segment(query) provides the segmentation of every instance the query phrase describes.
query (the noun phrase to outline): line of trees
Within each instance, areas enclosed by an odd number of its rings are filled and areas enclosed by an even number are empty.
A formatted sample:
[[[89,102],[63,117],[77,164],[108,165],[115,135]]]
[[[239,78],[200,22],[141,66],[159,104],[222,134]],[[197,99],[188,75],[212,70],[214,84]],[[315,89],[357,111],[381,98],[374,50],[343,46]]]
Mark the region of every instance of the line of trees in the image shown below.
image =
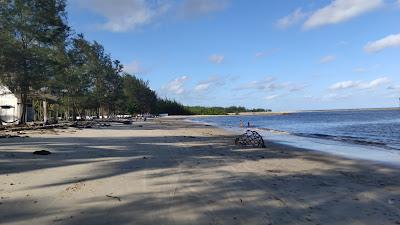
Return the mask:
[[[268,109],[256,108],[252,109],[248,109],[242,106],[219,107],[213,107],[193,106],[187,106],[186,109],[190,114],[199,115],[218,115],[237,114],[243,112],[269,112],[272,110]]]
[[[33,105],[36,113],[36,119],[47,122],[49,118],[48,111],[54,119],[62,116],[66,119],[76,120],[79,115],[82,119],[86,116],[109,117],[122,114],[167,113],[171,115],[206,114],[219,115],[250,111],[266,111],[262,109],[249,110],[243,107],[216,107],[184,106],[174,100],[160,98],[149,86],[148,82],[138,78],[124,71],[120,61],[112,59],[111,55],[107,53],[99,42],[86,40],[83,34],[75,34],[68,24],[66,9],[66,0],[0,0],[0,84],[4,85],[19,98],[22,108],[19,121],[24,124],[27,120],[27,105]]]
[[[55,117],[63,115],[67,118],[75,119],[79,116],[91,115],[102,116],[112,116],[118,114],[152,113],[189,114],[181,104],[174,101],[159,98],[155,92],[149,88],[149,83],[123,71],[123,65],[117,60],[113,60],[100,43],[88,41],[83,34],[74,34],[68,24],[66,13],[66,0],[1,0],[0,7],[0,82],[7,87],[20,98],[22,108],[19,122],[26,123],[27,102],[43,101],[43,104],[34,104],[36,111],[40,111],[40,107],[44,107],[43,118],[47,121],[47,108],[52,109]]]

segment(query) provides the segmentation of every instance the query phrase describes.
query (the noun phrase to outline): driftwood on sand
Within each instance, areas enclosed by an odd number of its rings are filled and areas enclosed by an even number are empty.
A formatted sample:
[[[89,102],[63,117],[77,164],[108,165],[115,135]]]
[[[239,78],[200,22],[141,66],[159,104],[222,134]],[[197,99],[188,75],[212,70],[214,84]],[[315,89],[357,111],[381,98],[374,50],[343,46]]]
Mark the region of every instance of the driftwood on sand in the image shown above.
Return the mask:
[[[107,121],[76,121],[74,122],[68,122],[53,124],[47,125],[49,124],[37,123],[23,125],[7,126],[5,126],[1,127],[0,130],[12,132],[24,131],[29,130],[44,130],[49,129],[64,128],[64,129],[69,127],[82,128],[103,127],[108,127],[112,125]],[[123,123],[125,122],[120,122]]]
[[[72,125],[70,124],[72,123],[63,123],[59,124],[45,125],[38,124],[19,126],[11,126],[3,127],[2,130],[14,132],[28,130],[40,130],[47,129],[62,128],[66,128]]]
[[[24,131],[46,130],[61,129],[66,129],[70,127],[81,129],[91,128],[110,127],[112,123],[132,124],[132,121],[127,119],[116,119],[110,120],[100,120],[82,121],[78,121],[70,122],[68,121],[55,124],[33,123],[21,125],[0,126],[0,138],[6,138],[23,137],[18,135],[14,135],[13,133],[20,134]],[[23,136],[26,137],[28,136]]]

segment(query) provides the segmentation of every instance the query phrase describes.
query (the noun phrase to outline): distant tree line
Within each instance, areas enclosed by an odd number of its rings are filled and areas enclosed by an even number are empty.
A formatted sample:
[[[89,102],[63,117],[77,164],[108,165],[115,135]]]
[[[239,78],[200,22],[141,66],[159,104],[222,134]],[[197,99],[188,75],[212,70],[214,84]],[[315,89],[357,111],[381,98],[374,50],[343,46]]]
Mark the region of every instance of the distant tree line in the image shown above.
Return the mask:
[[[252,109],[248,109],[244,107],[240,106],[220,107],[213,107],[193,106],[187,106],[186,108],[189,113],[196,115],[218,115],[237,114],[243,112],[269,112],[272,110],[268,109],[256,108]]]
[[[148,82],[124,71],[123,66],[119,61],[112,58],[100,43],[87,40],[83,34],[75,34],[68,24],[66,12],[66,0],[0,0],[0,83],[10,89],[20,100],[22,107],[19,123],[26,123],[27,103],[31,103],[39,116],[47,122],[48,110],[53,118],[63,117],[67,119],[76,120],[78,116],[106,116],[110,117],[121,114],[166,113],[173,115],[204,114],[223,114],[250,111],[242,107],[186,107],[174,100],[160,98],[149,86]],[[262,109],[255,109],[252,111],[265,111]]]

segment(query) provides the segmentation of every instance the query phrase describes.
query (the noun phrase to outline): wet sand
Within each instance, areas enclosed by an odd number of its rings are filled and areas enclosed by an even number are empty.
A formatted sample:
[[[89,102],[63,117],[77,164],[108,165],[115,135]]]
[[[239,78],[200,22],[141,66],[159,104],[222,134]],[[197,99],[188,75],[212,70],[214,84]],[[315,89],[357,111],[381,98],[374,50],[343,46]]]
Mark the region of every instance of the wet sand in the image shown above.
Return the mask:
[[[110,224],[114,225],[131,224],[208,224],[264,224],[400,224],[400,169],[364,161],[345,159],[320,153],[269,143],[265,149],[242,148],[233,145],[234,134],[214,127],[186,122],[179,119],[163,119],[129,125],[114,124],[110,127],[87,129],[68,129],[51,131],[25,132],[30,138],[14,138],[0,139],[0,224],[58,224],[62,225],[83,224]],[[52,151],[51,155],[43,156],[31,154],[38,149]]]

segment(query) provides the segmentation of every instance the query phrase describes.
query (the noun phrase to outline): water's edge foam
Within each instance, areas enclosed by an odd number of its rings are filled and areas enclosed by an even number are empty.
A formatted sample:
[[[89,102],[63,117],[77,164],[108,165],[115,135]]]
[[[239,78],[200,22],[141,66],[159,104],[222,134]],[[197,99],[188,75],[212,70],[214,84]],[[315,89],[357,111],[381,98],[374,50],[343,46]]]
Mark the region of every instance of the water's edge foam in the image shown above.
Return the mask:
[[[278,131],[273,129],[263,128],[254,128],[251,130],[255,130],[260,133],[267,142],[281,144],[304,149],[326,153],[352,159],[358,159],[398,166],[400,166],[400,151],[388,148],[384,148],[378,143],[365,143],[359,144],[356,142],[346,142],[338,140],[334,140],[334,137],[330,137],[326,138],[309,135],[293,134],[283,131]],[[200,124],[213,126],[214,127],[223,129],[236,134],[241,134],[249,128],[241,128],[227,127],[214,123],[208,123],[189,118],[184,121]]]

